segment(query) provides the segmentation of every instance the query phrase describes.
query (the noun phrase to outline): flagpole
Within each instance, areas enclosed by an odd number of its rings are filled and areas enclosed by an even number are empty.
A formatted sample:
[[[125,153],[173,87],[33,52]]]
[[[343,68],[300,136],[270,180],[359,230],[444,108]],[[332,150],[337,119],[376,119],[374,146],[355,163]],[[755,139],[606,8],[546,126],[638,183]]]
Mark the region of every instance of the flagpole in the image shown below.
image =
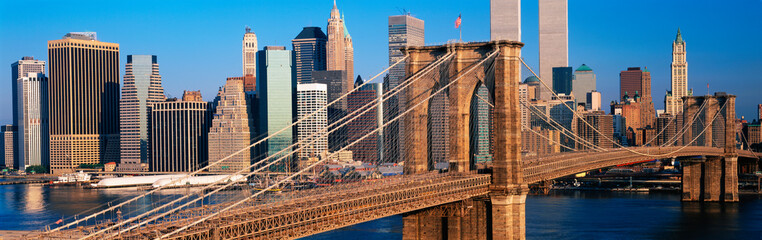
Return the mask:
[[[461,27],[457,28],[459,29],[459,42],[462,42],[462,28]]]

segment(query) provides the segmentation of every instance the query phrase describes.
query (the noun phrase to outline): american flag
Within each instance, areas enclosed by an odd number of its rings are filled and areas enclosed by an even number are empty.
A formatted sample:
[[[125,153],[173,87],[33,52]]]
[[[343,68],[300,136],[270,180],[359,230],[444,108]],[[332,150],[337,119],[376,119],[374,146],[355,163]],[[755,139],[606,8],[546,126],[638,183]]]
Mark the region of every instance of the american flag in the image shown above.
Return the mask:
[[[455,22],[455,28],[459,28],[459,27],[461,23],[461,16],[459,13],[459,15]]]

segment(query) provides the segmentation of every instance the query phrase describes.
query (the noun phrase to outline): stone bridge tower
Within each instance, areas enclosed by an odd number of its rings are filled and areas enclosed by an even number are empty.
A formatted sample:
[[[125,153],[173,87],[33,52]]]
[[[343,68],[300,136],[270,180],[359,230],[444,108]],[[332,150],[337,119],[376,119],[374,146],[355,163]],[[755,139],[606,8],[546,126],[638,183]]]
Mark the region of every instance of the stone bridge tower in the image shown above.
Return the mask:
[[[691,145],[717,148],[721,148],[723,152],[715,156],[708,156],[698,159],[688,159],[683,161],[682,194],[682,201],[689,201],[738,202],[738,154],[736,149],[735,126],[735,96],[722,93],[715,93],[715,95],[697,96],[691,96],[683,97],[684,106],[683,111],[683,122],[688,125],[697,113],[697,120],[687,128],[683,138],[683,143],[687,144],[696,139]],[[699,112],[702,104],[706,104],[704,110]]]
[[[518,90],[521,69],[519,57],[523,43],[510,41],[492,41],[479,43],[454,43],[440,46],[408,47],[401,50],[410,57],[406,65],[406,76],[412,76],[445,55],[453,53],[453,57],[439,67],[440,79],[421,79],[406,89],[407,109],[414,108],[404,119],[407,129],[405,154],[406,152],[405,174],[419,174],[432,170],[427,150],[429,145],[429,104],[423,104],[415,108],[413,106],[427,98],[442,87],[461,76],[459,80],[440,94],[446,94],[449,102],[449,171],[463,173],[476,171],[471,168],[471,151],[469,138],[471,134],[469,127],[471,101],[478,101],[474,95],[481,84],[486,86],[494,103],[494,128],[492,133],[495,144],[493,160],[492,183],[489,196],[437,207],[407,214],[404,219],[403,239],[525,239],[525,203],[527,186],[523,181],[520,156],[521,127]],[[478,64],[496,50],[498,55]]]

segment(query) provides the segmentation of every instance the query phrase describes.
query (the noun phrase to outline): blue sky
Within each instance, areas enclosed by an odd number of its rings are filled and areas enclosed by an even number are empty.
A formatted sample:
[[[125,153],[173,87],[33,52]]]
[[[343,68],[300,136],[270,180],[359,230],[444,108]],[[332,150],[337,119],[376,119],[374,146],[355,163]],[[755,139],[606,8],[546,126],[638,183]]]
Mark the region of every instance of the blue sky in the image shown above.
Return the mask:
[[[25,55],[47,60],[46,41],[61,38],[65,33],[75,31],[96,31],[100,41],[120,43],[122,70],[128,54],[157,54],[166,94],[179,97],[183,90],[201,90],[204,98],[209,101],[228,77],[241,75],[241,41],[245,26],[251,26],[258,36],[259,46],[284,45],[291,49],[290,42],[305,26],[320,26],[324,31],[332,4],[332,0],[268,1],[210,1],[176,0],[154,1],[141,0],[125,1],[20,1],[0,0],[0,124],[11,123],[10,64]],[[757,104],[762,103],[762,0],[719,1],[657,0],[627,1],[593,0],[589,1],[571,0],[569,4],[569,64],[575,68],[584,63],[594,69],[598,79],[597,87],[603,94],[604,106],[618,95],[619,72],[631,66],[648,67],[652,74],[653,97],[657,108],[663,108],[663,94],[669,87],[669,67],[671,60],[671,43],[679,26],[687,43],[689,70],[689,86],[697,94],[705,94],[707,82],[711,91],[725,91],[738,96],[737,113],[749,119],[755,118]],[[463,41],[483,41],[489,39],[489,0],[467,1],[439,0],[422,1],[402,0],[368,1],[339,1],[339,8],[345,14],[346,24],[353,38],[355,50],[355,73],[368,77],[387,67],[387,16],[399,14],[405,9],[426,22],[426,44],[440,44],[459,36],[453,25],[455,18],[462,13]],[[536,70],[538,59],[537,1],[522,1],[522,41],[526,43],[522,55]]]

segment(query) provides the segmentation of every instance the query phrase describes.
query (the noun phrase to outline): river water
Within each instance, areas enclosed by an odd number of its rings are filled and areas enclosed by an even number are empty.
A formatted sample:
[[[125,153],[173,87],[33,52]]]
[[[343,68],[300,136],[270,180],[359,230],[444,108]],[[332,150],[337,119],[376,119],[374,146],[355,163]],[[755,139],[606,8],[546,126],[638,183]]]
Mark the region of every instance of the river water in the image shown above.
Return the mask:
[[[567,192],[554,192],[545,196],[528,196],[526,208],[527,239],[762,239],[762,197],[755,195],[741,195],[740,203],[726,204],[681,203],[679,193],[629,193],[569,191]],[[0,230],[37,230],[65,216],[69,216],[117,199],[134,196],[143,192],[135,189],[84,189],[73,187],[49,187],[34,185],[0,185]],[[386,239],[402,239],[402,216],[393,216],[332,231],[310,237],[305,239],[361,239],[365,240]]]

